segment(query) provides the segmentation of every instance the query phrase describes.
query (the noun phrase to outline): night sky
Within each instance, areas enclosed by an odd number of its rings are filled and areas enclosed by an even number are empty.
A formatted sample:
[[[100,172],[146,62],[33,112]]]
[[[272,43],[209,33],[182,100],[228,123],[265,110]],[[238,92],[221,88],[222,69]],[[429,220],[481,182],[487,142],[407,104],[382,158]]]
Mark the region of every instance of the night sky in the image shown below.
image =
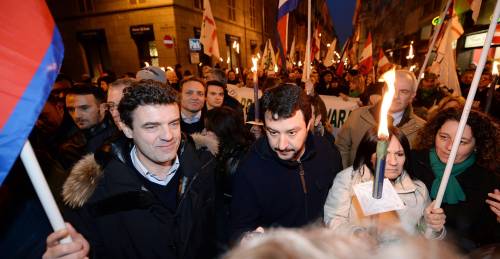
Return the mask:
[[[338,46],[342,46],[347,39],[352,33],[352,19],[356,3],[356,0],[326,0],[328,5],[329,11],[333,21],[334,27],[337,33],[339,38],[339,42]]]

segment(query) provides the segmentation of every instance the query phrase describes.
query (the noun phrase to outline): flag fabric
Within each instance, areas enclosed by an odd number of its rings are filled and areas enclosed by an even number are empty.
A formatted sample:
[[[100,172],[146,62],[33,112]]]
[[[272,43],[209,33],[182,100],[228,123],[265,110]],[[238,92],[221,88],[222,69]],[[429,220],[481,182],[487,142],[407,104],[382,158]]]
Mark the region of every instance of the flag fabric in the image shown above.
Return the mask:
[[[348,50],[350,47],[351,39],[349,38],[345,43],[343,47],[343,49],[340,61],[336,69],[336,74],[339,78],[340,77],[343,75],[345,69],[344,66],[345,59],[347,58],[349,50],[348,52]]]
[[[334,39],[330,45],[330,46],[326,55],[324,59],[323,63],[326,67],[330,67],[331,66],[335,63],[334,60],[336,45],[337,39]]]
[[[379,57],[377,66],[377,70],[378,74],[381,74],[388,70],[391,65],[391,64],[388,59],[385,55],[382,49],[379,49]]]
[[[220,55],[217,35],[215,21],[213,17],[211,9],[209,0],[204,0],[204,5],[205,9],[203,13],[203,18],[201,27],[200,40],[201,44],[203,44],[204,48],[204,53],[209,56],[213,56],[216,58],[220,58]]]
[[[288,47],[288,31],[289,13],[296,9],[298,5],[299,0],[279,0],[278,5],[277,29],[279,38],[278,41],[278,49],[282,55],[281,64],[285,64],[286,59],[286,55]]]
[[[454,8],[457,14],[457,15],[461,15],[466,12],[470,10],[472,11],[472,19],[476,22],[479,15],[480,10],[482,2],[482,0],[455,0],[454,3]]]
[[[279,0],[278,6],[278,10],[277,25],[280,41],[280,45],[282,49],[283,53],[287,53],[288,41],[288,27],[289,13],[293,11],[293,10],[297,8],[299,1],[300,0]]]
[[[45,1],[33,0],[18,1],[14,0],[2,0],[0,4],[0,12],[4,14],[0,16],[0,36],[2,40],[0,44],[0,56],[2,61],[0,65],[0,72],[2,76],[0,80],[0,138],[0,184],[2,183],[21,150],[37,119],[49,95],[53,84],[61,66],[64,50],[62,41],[53,19]]]
[[[260,68],[265,71],[274,71],[274,66],[277,65],[276,58],[272,44],[270,39],[267,40],[264,52],[261,59]]]
[[[372,46],[372,42],[371,33],[369,33],[367,38],[362,52],[359,61],[359,71],[364,75],[366,75],[372,71],[373,67]]]
[[[497,24],[495,32],[493,36],[492,43],[493,44],[500,44],[500,24]]]
[[[453,42],[457,40],[463,33],[464,31],[457,17],[456,13],[453,13],[452,18],[446,22],[446,29],[440,41],[435,60],[430,68],[430,72],[434,73],[439,75],[439,82],[443,85],[450,89],[453,89],[453,95],[461,95],[460,87],[458,77],[456,71],[456,66],[455,55],[453,47]]]
[[[313,36],[311,48],[311,61],[313,61],[313,59],[320,60],[320,46],[321,42],[319,34],[320,34],[320,27],[321,26],[317,25]]]

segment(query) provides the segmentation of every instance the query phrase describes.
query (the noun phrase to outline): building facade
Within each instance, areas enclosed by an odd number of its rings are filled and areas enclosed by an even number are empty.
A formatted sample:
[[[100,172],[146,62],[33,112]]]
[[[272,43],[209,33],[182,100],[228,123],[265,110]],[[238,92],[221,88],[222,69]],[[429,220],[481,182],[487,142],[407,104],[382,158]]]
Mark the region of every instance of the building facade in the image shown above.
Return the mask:
[[[418,68],[423,62],[436,26],[436,18],[440,16],[448,0],[373,0],[371,1],[364,1],[360,7],[360,14],[359,18],[360,34],[359,46],[363,46],[369,31],[372,33],[374,56],[378,55],[378,50],[382,49],[392,62],[407,67],[415,64]],[[460,21],[464,29],[464,33],[457,42],[456,46],[457,68],[462,71],[469,67],[471,63],[477,63],[485,39],[474,44],[468,44],[478,38],[483,38],[488,27],[494,7],[495,0],[483,0],[477,22],[472,22],[472,11],[468,10],[463,4],[454,8],[458,13]],[[496,51],[496,43],[489,54],[489,59],[500,58],[500,51]],[[414,51],[414,58],[407,58],[411,44]],[[360,53],[362,47],[358,49]]]
[[[112,70],[118,75],[128,72],[134,72],[147,64],[165,67],[181,64],[183,68],[197,74],[200,64],[213,64],[221,61],[213,59],[203,54],[202,46],[198,41],[203,12],[203,0],[52,0],[48,2],[62,36],[65,47],[65,56],[62,71],[76,79],[83,74],[87,74],[94,78],[106,70]],[[211,0],[210,3],[216,25],[222,63],[234,67],[248,67],[251,63],[251,56],[259,51],[263,42],[268,38],[273,38],[276,26],[277,0]]]

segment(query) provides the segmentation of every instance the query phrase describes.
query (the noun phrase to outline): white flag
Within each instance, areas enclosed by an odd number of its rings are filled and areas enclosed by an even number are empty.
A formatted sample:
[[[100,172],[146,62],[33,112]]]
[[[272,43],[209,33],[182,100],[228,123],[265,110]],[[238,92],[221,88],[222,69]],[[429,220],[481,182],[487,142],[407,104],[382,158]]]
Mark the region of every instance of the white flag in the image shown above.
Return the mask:
[[[323,64],[327,67],[329,67],[333,65],[334,64],[334,60],[336,45],[336,39],[334,39],[330,45],[330,46],[326,55],[324,59]]]
[[[213,56],[216,58],[220,58],[220,55],[218,42],[216,28],[215,21],[212,14],[210,5],[209,0],[204,0],[204,5],[205,9],[203,13],[203,19],[201,29],[200,41],[204,48],[204,53],[209,56]]]
[[[453,42],[457,40],[464,32],[462,27],[458,19],[456,14],[454,13],[452,18],[449,22],[442,38],[438,49],[436,58],[431,67],[429,71],[438,75],[439,75],[439,82],[443,85],[450,89],[453,89],[453,95],[461,95],[460,87],[458,78],[456,70],[456,64],[454,51],[453,46]]]
[[[261,59],[260,68],[264,70],[265,71],[274,71],[274,66],[277,65],[276,61],[276,57],[273,49],[272,44],[270,39],[267,40],[263,55]]]

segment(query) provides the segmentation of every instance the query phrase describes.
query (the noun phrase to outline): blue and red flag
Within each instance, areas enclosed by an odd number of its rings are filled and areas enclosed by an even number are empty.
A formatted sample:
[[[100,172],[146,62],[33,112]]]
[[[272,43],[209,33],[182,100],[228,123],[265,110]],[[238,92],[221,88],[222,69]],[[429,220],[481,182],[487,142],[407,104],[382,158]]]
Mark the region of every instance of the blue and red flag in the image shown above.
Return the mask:
[[[279,37],[279,42],[278,47],[281,51],[280,50],[281,60],[282,60],[281,64],[286,64],[285,58],[288,44],[288,27],[289,13],[296,9],[300,0],[279,0],[278,5],[277,29]]]
[[[58,73],[63,59],[64,49],[61,37],[45,1],[35,0],[1,0],[0,5],[0,61],[0,125],[0,184],[2,183],[21,150],[37,119],[48,97],[54,81]]]

